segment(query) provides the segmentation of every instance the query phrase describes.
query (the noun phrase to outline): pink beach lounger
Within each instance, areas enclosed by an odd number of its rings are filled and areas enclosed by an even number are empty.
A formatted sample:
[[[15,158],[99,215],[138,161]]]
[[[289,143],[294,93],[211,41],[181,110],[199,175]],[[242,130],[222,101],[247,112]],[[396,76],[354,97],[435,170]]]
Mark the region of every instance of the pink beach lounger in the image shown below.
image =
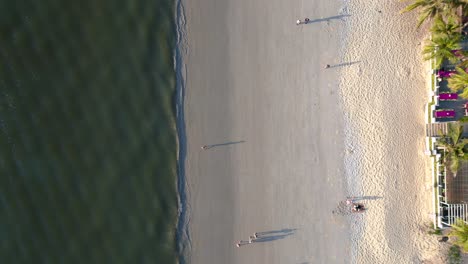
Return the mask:
[[[441,78],[447,78],[451,76],[451,75],[456,73],[456,71],[446,71],[440,70],[437,72],[437,76]]]
[[[455,116],[455,111],[452,109],[449,109],[445,110],[436,110],[434,114],[436,118],[454,118]]]
[[[457,100],[458,98],[458,94],[456,93],[441,93],[440,95],[439,93],[439,97],[441,101],[450,100]]]

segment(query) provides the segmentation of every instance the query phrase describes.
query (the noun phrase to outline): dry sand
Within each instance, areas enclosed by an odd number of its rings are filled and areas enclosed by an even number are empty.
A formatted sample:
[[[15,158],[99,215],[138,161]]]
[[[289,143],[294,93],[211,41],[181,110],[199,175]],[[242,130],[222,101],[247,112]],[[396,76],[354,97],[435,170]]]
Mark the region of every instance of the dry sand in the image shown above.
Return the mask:
[[[425,261],[439,261],[437,239],[425,235],[423,226],[430,221],[431,205],[430,177],[423,152],[425,87],[423,66],[418,45],[423,36],[415,31],[415,15],[400,16],[397,12],[404,6],[391,0],[315,1],[245,0],[196,0],[183,2],[186,25],[184,29],[185,45],[183,49],[185,85],[185,123],[187,142],[186,170],[188,227],[189,235],[187,263],[421,263]],[[370,210],[363,214],[351,214],[341,203],[347,195],[369,197],[365,202]],[[260,242],[235,248],[236,240],[246,240],[254,231],[276,231]],[[296,27],[295,20],[309,17],[313,23]],[[216,145],[203,151],[202,145]],[[324,70],[326,63],[333,67]]]
[[[415,26],[415,14],[398,15],[398,11],[406,5],[395,1],[383,1],[355,0],[349,1],[348,10],[351,16],[346,27],[346,39],[347,43],[343,56],[344,61],[360,61],[355,67],[344,67],[341,76],[340,89],[345,115],[346,139],[346,147],[354,151],[345,157],[349,190],[352,194],[378,196],[383,198],[369,202],[370,209],[365,215],[363,221],[354,221],[352,231],[353,263],[442,263],[439,246],[435,238],[427,235],[425,225],[431,223],[432,204],[431,179],[429,168],[429,159],[423,155],[425,130],[424,121],[424,107],[427,100],[427,87],[424,81],[428,73],[421,60],[421,44],[426,30],[416,31]]]

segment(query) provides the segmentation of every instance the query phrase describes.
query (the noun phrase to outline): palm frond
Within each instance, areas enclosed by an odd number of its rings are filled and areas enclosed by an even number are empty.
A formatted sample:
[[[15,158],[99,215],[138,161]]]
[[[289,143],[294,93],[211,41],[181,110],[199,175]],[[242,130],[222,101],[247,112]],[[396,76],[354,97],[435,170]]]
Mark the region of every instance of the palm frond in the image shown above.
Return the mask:
[[[432,28],[431,26],[431,31],[435,37],[439,37],[443,36],[459,38],[459,34],[460,34],[459,30],[461,26],[453,16],[449,15],[445,17],[445,21],[444,18],[440,15],[438,15],[434,18]]]
[[[453,52],[453,50],[460,50],[459,37],[449,37],[445,35],[435,37],[431,40],[427,40],[426,44],[423,49],[423,56],[424,60],[435,59],[437,68],[440,68],[441,63],[446,59],[450,61],[455,62],[459,60],[457,56]]]
[[[417,27],[418,28],[426,21],[433,19],[437,16],[443,14],[447,8],[447,4],[440,0],[416,0],[412,3],[399,12],[404,13],[412,11],[418,9],[419,13]]]
[[[425,1],[417,0],[415,2],[407,6],[402,10],[401,9],[400,13],[404,13],[409,12],[415,10],[415,9],[420,7],[423,6],[423,2]]]
[[[462,131],[462,126],[457,123],[449,123],[448,128],[448,134],[451,139],[452,139],[453,143],[454,146],[458,145],[458,143],[461,137],[463,130]]]
[[[468,98],[468,89],[467,91],[468,85],[468,73],[463,69],[457,66],[456,71],[457,73],[452,75],[448,80],[448,86],[450,90],[454,91],[458,91],[463,90],[463,92],[460,97],[467,98]]]

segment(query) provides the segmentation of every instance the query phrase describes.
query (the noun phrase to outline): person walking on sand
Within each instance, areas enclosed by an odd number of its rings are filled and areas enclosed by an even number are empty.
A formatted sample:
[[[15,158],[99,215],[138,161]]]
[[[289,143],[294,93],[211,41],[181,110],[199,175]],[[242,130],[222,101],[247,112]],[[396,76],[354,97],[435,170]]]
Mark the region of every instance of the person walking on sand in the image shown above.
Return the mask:
[[[311,21],[310,20],[309,18],[305,18],[303,23],[301,20],[297,20],[296,22],[296,25],[305,24],[307,24]]]
[[[259,235],[258,234],[256,231],[253,236],[256,240],[257,239]]]

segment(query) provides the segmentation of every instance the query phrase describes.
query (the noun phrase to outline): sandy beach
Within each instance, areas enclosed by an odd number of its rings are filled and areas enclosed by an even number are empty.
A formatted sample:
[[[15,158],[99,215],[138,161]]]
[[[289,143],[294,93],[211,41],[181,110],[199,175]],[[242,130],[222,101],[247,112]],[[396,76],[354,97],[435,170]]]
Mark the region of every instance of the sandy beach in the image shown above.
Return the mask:
[[[425,126],[424,110],[428,88],[424,80],[428,77],[428,70],[421,58],[422,42],[427,32],[424,28],[418,31],[415,28],[415,14],[397,14],[406,4],[393,1],[388,1],[384,4],[379,1],[366,1],[362,0],[349,2],[349,11],[352,15],[348,21],[346,37],[347,44],[343,56],[344,61],[354,60],[360,62],[354,67],[344,67],[340,79],[341,97],[345,114],[346,140],[346,148],[353,151],[345,159],[350,194],[365,195],[374,195],[383,198],[369,201],[370,208],[362,221],[354,221],[352,230],[353,260],[357,263],[442,263],[440,246],[434,237],[428,236],[426,226],[430,224],[433,210],[429,159],[423,155]]]
[[[405,5],[396,1],[359,0],[347,1],[213,0],[182,1],[185,25],[183,29],[183,72],[185,83],[184,113],[186,142],[185,173],[187,201],[186,208],[188,235],[186,263],[437,263],[441,260],[436,238],[426,235],[425,227],[431,220],[431,201],[429,162],[424,155],[424,104],[426,100],[425,72],[419,45],[424,36],[416,31],[414,14],[399,15],[398,11]],[[370,210],[362,214],[353,214],[342,204],[348,195],[360,197]],[[262,240],[236,248],[236,241],[248,239],[254,232],[264,232]],[[297,26],[295,21],[309,17],[311,23]]]

